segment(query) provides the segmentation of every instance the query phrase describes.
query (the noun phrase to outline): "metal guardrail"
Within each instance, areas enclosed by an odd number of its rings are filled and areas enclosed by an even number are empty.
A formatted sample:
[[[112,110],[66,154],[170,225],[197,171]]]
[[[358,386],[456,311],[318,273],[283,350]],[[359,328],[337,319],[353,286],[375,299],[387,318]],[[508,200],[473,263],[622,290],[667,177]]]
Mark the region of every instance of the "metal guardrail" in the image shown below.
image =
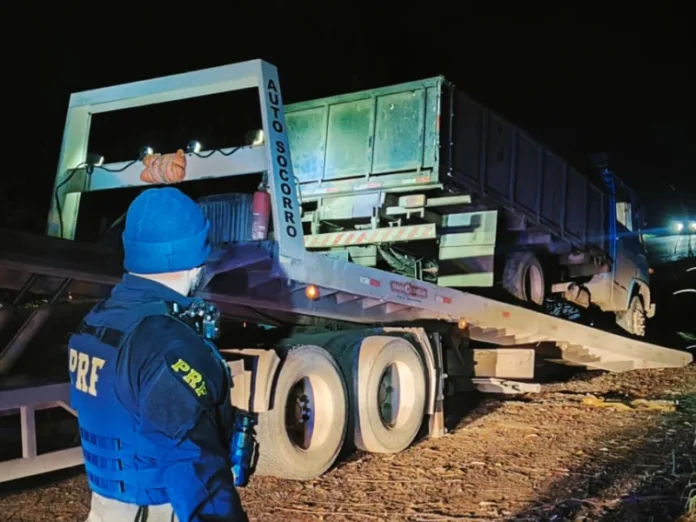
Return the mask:
[[[21,426],[22,457],[6,461],[0,462],[0,483],[49,472],[81,465],[83,461],[83,455],[81,446],[44,453],[39,455],[37,449],[37,434],[35,412],[39,410],[60,407],[75,415],[74,410],[69,406],[70,388],[69,382],[28,387],[19,387],[14,389],[4,390],[0,393],[0,412],[15,412],[19,409]]]

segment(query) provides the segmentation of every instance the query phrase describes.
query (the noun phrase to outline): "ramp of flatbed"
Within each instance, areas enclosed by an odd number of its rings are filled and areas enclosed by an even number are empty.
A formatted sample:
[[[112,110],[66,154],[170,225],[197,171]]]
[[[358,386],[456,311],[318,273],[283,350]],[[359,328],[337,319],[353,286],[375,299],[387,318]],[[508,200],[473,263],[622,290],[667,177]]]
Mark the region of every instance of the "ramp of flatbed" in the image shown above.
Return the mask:
[[[242,279],[227,276],[239,269],[240,260],[252,258],[241,246],[230,248],[211,262],[211,275],[218,274],[206,289],[209,297],[217,301],[232,302],[271,310],[286,311],[371,324],[433,319],[454,322],[464,319],[470,325],[470,334],[473,339],[503,346],[540,343],[556,344],[558,362],[611,371],[624,371],[637,368],[681,367],[691,363],[694,358],[689,353],[652,344],[625,336],[614,334],[523,308],[449,288],[442,287],[318,254],[308,253],[302,262],[281,259],[271,270],[267,281],[260,279],[258,273],[241,286]],[[309,283],[319,288],[319,299],[309,300],[302,290]],[[245,267],[249,274],[254,274],[254,265]],[[272,284],[274,279],[281,281],[279,285]]]

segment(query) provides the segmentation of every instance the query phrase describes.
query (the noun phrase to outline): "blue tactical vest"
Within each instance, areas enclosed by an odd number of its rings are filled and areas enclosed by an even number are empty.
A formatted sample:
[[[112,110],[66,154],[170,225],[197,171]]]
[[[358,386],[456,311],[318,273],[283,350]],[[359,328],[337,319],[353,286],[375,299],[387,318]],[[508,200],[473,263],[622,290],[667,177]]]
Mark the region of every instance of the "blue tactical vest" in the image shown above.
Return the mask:
[[[150,315],[168,314],[167,305],[163,302],[116,305],[107,307],[103,301],[86,316],[77,333],[71,336],[69,344],[69,364],[71,384],[71,403],[77,413],[86,471],[91,490],[105,497],[141,506],[164,504],[169,502],[164,482],[164,470],[157,467],[156,458],[157,453],[152,444],[138,433],[138,418],[116,398],[115,389],[123,389],[127,383],[124,372],[117,376],[116,367],[120,347],[143,318]]]

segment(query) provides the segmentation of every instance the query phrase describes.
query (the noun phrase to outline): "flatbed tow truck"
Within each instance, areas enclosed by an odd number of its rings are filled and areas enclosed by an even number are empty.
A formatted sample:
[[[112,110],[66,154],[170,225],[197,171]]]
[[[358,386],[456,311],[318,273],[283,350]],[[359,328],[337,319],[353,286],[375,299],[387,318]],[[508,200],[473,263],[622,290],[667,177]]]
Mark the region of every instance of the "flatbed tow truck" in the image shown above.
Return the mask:
[[[66,324],[106,295],[122,275],[121,256],[105,245],[74,241],[81,193],[141,186],[142,158],[126,163],[102,165],[89,159],[88,144],[91,117],[95,114],[249,88],[258,90],[264,139],[249,146],[188,154],[183,189],[189,181],[264,173],[271,204],[272,232],[267,239],[216,245],[206,269],[206,283],[199,295],[219,307],[223,320],[238,332],[261,332],[252,343],[241,333],[233,342],[218,341],[236,379],[231,401],[237,408],[257,415],[256,437],[259,445],[255,473],[299,480],[319,476],[330,468],[343,448],[355,447],[368,452],[395,453],[411,445],[426,420],[430,437],[444,435],[444,395],[467,389],[501,393],[533,393],[536,355],[558,363],[616,372],[645,368],[685,366],[693,361],[690,354],[553,317],[534,310],[307,250],[277,70],[267,62],[256,60],[71,95],[46,237],[0,230],[0,287],[12,292],[12,300],[0,309],[0,333],[6,334],[0,349],[0,413],[21,415],[22,457],[0,463],[0,483],[82,464],[81,447],[37,454],[36,410],[59,406],[70,411],[68,377],[36,379],[19,376],[20,361],[33,356],[28,347],[39,340],[46,325],[57,317]],[[42,305],[19,314],[22,303],[34,296],[44,296]],[[295,328],[283,337],[273,333],[289,323]]]

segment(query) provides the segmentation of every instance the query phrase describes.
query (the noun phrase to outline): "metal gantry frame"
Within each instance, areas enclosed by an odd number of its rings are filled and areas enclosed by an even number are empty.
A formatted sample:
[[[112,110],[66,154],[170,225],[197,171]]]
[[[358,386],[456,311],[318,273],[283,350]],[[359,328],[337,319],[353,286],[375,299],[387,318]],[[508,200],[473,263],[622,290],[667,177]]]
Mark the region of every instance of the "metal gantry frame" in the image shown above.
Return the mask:
[[[187,180],[268,172],[269,189],[274,207],[283,211],[272,213],[280,255],[289,259],[301,260],[304,252],[304,238],[301,223],[301,215],[291,158],[279,79],[276,67],[262,60],[244,62],[73,94],[70,98],[58,168],[55,180],[48,222],[48,235],[73,239],[77,222],[81,193],[120,187],[145,186],[138,178],[143,166],[139,160],[126,168],[127,163],[109,165],[108,170],[96,167],[89,173],[85,167],[88,154],[88,145],[92,115],[97,114],[252,88],[258,89],[264,138],[262,147],[245,147],[231,156],[214,155],[209,158],[189,157],[187,168]]]

